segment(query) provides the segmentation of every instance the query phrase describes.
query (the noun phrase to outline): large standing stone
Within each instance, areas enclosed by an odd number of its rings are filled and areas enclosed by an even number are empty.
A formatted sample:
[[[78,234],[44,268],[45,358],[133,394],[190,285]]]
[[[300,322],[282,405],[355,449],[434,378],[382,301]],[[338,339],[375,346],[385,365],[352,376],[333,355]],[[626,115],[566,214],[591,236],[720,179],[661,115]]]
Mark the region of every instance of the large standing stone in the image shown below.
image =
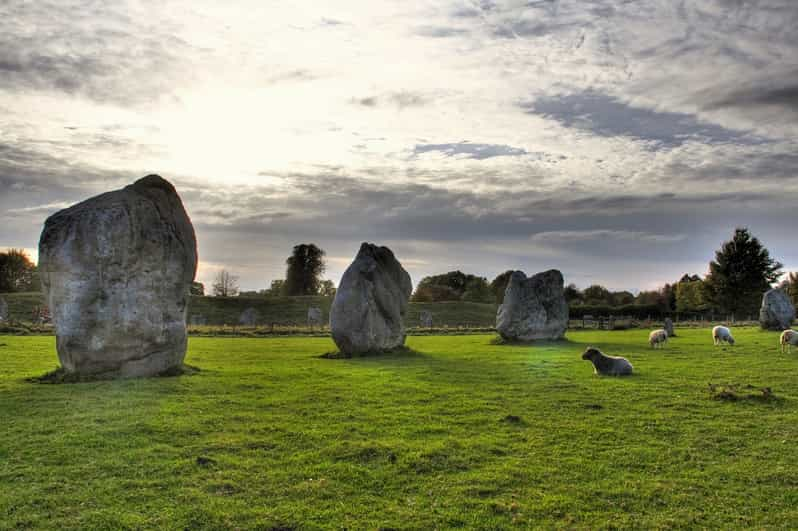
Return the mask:
[[[786,292],[780,289],[772,289],[763,294],[762,304],[760,310],[760,324],[763,329],[782,330],[789,329],[795,317],[795,307]]]
[[[667,334],[669,338],[671,337],[675,337],[676,335],[674,329],[674,325],[672,320],[669,316],[664,319],[664,325],[663,327]]]
[[[330,312],[330,323],[333,339],[342,353],[353,354],[391,350],[404,345],[405,335],[404,318],[412,288],[410,276],[403,268],[390,249],[363,242],[355,259],[345,272],[338,287]]]
[[[431,328],[433,325],[433,315],[430,311],[422,310],[419,315],[420,323],[420,327]]]
[[[256,325],[260,318],[258,311],[254,308],[251,307],[244,310],[241,314],[239,320],[239,324],[246,326],[252,326]]]
[[[558,339],[563,337],[568,324],[569,309],[565,299],[562,274],[557,270],[549,270],[527,278],[522,271],[513,271],[505,292],[503,304],[498,308],[496,329],[505,340],[526,341],[544,339]]]
[[[44,293],[54,321],[58,355],[64,369],[70,373],[108,377],[133,377],[154,375],[182,365],[187,345],[186,326],[187,297],[197,267],[197,250],[193,227],[173,186],[157,175],[149,175],[122,189],[97,196],[59,212],[47,219],[39,243],[39,267]]]
[[[309,307],[307,313],[307,322],[309,327],[317,326],[321,326],[323,321],[323,313],[321,308],[317,307]]]
[[[8,319],[8,306],[5,300],[1,296],[0,299],[0,322],[7,321]]]

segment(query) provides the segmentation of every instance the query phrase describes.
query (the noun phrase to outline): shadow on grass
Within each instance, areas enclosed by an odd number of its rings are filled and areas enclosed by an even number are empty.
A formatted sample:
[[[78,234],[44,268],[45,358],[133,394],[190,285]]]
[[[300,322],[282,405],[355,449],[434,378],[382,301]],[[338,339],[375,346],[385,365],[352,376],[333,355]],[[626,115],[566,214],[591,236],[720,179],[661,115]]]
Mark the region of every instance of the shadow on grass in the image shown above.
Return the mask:
[[[572,345],[578,345],[583,343],[570,340],[567,336],[560,339],[552,340],[531,340],[527,341],[519,340],[509,340],[498,335],[489,340],[490,345],[498,346],[521,347],[537,347],[556,346],[560,347]]]
[[[71,373],[60,367],[41,376],[26,378],[25,381],[29,383],[40,384],[70,384],[114,380],[119,379],[116,372],[110,372],[87,375],[83,375],[75,373]],[[180,376],[189,376],[200,372],[200,368],[193,366],[185,364],[168,369],[154,376],[156,378],[164,378]],[[129,378],[120,378],[123,379],[131,379]]]
[[[358,359],[374,359],[379,358],[388,359],[400,357],[426,357],[426,355],[408,347],[404,346],[393,349],[384,351],[376,351],[352,354],[339,351],[333,351],[321,354],[317,358],[334,360],[339,359],[355,360]]]

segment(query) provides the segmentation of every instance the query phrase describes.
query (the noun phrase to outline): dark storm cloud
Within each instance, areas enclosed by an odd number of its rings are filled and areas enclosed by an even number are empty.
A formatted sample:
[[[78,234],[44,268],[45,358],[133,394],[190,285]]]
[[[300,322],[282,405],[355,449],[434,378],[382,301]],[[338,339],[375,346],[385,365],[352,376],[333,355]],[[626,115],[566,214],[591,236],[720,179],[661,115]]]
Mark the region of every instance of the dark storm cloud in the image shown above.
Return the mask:
[[[533,101],[521,103],[521,107],[529,114],[535,114],[557,121],[566,127],[581,129],[605,137],[623,136],[637,139],[668,148],[678,147],[689,141],[697,141],[709,144],[721,144],[725,143],[748,144],[762,143],[764,140],[744,131],[735,130],[699,120],[696,116],[688,114],[655,110],[626,104],[614,97],[594,91],[587,91],[564,95],[540,97]]]
[[[432,152],[438,152],[449,157],[455,157],[460,156],[467,158],[481,160],[495,157],[510,156],[514,157],[530,154],[525,149],[499,144],[487,144],[464,142],[457,143],[437,144],[416,144],[413,150],[413,155],[419,155]]]

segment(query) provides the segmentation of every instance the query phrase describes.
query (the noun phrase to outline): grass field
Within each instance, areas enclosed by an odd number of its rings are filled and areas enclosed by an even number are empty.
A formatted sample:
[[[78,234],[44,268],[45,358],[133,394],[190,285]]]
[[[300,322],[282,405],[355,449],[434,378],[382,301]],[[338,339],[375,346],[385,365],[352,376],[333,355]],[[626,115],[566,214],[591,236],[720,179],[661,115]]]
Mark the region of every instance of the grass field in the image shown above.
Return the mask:
[[[411,337],[409,353],[344,360],[318,358],[334,346],[327,338],[191,338],[187,362],[202,369],[198,374],[174,378],[54,385],[27,383],[25,379],[55,368],[54,337],[0,337],[0,528],[118,529],[129,528],[391,529],[502,528],[797,528],[798,519],[798,353],[780,354],[775,333],[736,329],[737,347],[712,347],[709,330],[683,330],[662,352],[647,349],[645,330],[569,333],[569,341],[530,346],[493,344],[491,336]],[[625,379],[593,376],[590,364],[578,357],[588,344],[631,359],[637,374]],[[709,398],[708,383],[737,383],[771,387],[776,399],[726,401]]]

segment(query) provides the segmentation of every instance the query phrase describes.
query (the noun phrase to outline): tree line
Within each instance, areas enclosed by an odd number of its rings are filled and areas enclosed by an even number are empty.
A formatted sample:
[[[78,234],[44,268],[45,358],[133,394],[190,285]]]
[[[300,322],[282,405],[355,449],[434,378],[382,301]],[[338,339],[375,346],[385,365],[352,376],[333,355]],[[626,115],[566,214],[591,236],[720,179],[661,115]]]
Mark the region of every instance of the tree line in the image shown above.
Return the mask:
[[[655,313],[713,313],[743,317],[757,314],[763,292],[772,287],[783,274],[783,265],[771,257],[764,245],[746,228],[737,228],[730,240],[723,243],[709,263],[707,275],[686,274],[673,283],[667,283],[658,289],[634,294],[628,291],[612,291],[598,284],[581,289],[572,283],[565,286],[565,296],[575,316],[583,313],[626,310],[630,313],[639,313],[644,310]],[[210,294],[221,297],[244,296],[294,296],[309,295],[334,296],[336,289],[333,281],[321,278],[326,269],[325,251],[312,243],[295,245],[286,262],[286,278],[273,280],[269,288],[255,291],[240,291],[237,277],[224,268],[215,275]],[[512,270],[504,271],[492,280],[458,270],[422,278],[410,299],[416,302],[464,301],[501,304]],[[36,266],[23,249],[10,249],[0,254],[0,292],[40,291],[39,275]],[[798,306],[798,273],[792,272],[779,285]],[[205,295],[205,286],[199,282],[193,282],[190,293],[200,296]]]
[[[772,287],[783,274],[783,265],[771,257],[769,252],[747,228],[737,228],[729,241],[724,242],[716,252],[714,260],[709,262],[708,271],[704,278],[696,274],[686,274],[673,283],[667,283],[658,289],[634,294],[628,291],[612,291],[596,283],[580,290],[573,282],[565,287],[565,296],[573,313],[603,312],[622,308],[632,313],[640,313],[640,308],[657,314],[684,313],[716,313],[720,315],[733,315],[740,318],[757,314],[763,293]],[[412,297],[416,302],[469,301],[501,304],[512,271],[505,271],[489,282],[486,278],[456,271],[425,277],[419,283]],[[798,304],[798,273],[791,273],[778,285],[789,294],[794,304]]]

